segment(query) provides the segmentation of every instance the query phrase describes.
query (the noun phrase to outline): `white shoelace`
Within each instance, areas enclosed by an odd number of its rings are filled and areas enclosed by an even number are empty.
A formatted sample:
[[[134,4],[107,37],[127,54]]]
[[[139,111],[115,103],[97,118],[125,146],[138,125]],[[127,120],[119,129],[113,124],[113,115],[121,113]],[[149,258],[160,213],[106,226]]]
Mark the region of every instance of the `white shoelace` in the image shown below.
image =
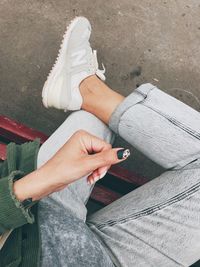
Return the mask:
[[[105,81],[106,79],[105,75],[104,75],[106,70],[104,65],[102,62],[102,68],[104,69],[100,70],[99,67],[99,66],[97,58],[97,50],[93,50],[93,55],[94,65],[96,70],[96,74],[101,80]]]

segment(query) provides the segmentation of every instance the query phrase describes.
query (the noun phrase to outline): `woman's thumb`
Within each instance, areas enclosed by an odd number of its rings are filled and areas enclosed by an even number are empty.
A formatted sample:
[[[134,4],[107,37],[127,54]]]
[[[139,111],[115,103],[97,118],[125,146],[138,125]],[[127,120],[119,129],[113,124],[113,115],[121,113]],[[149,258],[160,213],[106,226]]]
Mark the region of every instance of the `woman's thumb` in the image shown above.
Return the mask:
[[[105,166],[110,165],[116,164],[127,159],[128,158],[130,154],[130,150],[129,149],[119,148],[113,148],[115,149],[110,149],[91,155],[90,156],[90,165],[92,170]]]

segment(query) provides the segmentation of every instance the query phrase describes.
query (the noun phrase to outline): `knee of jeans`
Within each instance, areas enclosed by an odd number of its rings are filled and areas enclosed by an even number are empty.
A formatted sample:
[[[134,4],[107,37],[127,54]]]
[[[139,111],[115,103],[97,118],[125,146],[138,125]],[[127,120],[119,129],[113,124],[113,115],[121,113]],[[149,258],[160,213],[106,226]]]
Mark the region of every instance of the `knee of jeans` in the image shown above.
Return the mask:
[[[88,112],[81,110],[82,111],[77,111],[70,114],[67,118],[62,124],[49,138],[41,147],[39,151],[38,156],[37,162],[39,167],[45,163],[66,141],[77,131],[82,129],[90,133],[91,134],[96,136],[106,141],[107,142],[112,144],[114,141],[114,135],[107,125],[102,122],[102,121],[92,114]]]
[[[115,137],[114,133],[111,131],[107,125],[94,115],[93,114],[83,110],[82,110],[71,113],[69,116],[65,121],[66,125],[67,126],[69,122],[75,123],[76,125],[77,131],[81,129],[86,131],[104,140],[109,143],[113,144]]]

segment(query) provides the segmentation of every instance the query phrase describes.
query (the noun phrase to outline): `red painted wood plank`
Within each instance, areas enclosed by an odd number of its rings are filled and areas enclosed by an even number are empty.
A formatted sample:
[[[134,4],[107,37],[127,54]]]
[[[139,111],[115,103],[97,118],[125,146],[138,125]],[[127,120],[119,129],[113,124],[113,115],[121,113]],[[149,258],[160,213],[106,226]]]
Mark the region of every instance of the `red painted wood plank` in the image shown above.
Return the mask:
[[[96,184],[90,196],[91,199],[96,201],[106,206],[107,205],[111,203],[121,197],[122,195],[111,190],[101,185],[97,184]]]
[[[46,135],[38,131],[28,127],[16,121],[10,119],[4,116],[0,116],[0,136],[1,136],[11,141],[13,141],[17,143],[21,143],[27,141],[31,141],[35,139],[36,138],[40,138],[42,144],[48,137]]]
[[[108,173],[118,178],[119,179],[132,184],[141,185],[142,185],[149,181],[148,180],[147,178],[140,176],[134,173],[129,171],[129,170],[124,168],[117,165],[113,165],[109,170]]]
[[[0,160],[5,160],[6,158],[6,145],[4,144],[0,144]]]

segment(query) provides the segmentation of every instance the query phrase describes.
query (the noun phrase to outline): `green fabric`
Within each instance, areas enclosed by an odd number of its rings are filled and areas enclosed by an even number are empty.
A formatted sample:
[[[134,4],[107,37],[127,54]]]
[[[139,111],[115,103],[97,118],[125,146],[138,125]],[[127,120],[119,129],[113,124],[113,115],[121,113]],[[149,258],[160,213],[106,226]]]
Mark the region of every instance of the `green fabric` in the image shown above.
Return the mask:
[[[0,267],[35,267],[39,266],[40,248],[40,240],[37,221],[37,204],[30,209],[25,209],[16,198],[13,192],[13,182],[36,169],[37,156],[40,142],[37,140],[20,145],[12,143],[7,146],[7,160],[0,164],[0,235],[6,231],[12,229],[14,229],[1,250],[0,251]]]

